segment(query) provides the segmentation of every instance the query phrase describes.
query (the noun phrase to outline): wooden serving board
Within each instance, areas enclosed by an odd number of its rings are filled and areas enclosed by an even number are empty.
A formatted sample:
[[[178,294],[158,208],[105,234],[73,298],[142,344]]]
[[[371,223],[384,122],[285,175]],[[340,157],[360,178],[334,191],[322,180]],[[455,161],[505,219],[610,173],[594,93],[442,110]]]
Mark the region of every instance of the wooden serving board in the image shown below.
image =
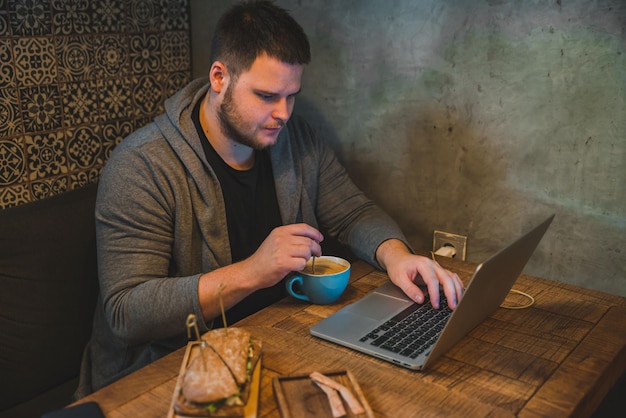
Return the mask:
[[[332,413],[327,396],[320,388],[315,385],[308,375],[276,377],[272,381],[275,398],[282,418],[311,418],[332,417]],[[350,389],[365,409],[365,413],[356,415],[351,412],[347,404],[343,403],[347,413],[346,417],[361,417],[374,418],[373,413],[356,380],[350,372],[346,371],[323,372],[323,374]]]

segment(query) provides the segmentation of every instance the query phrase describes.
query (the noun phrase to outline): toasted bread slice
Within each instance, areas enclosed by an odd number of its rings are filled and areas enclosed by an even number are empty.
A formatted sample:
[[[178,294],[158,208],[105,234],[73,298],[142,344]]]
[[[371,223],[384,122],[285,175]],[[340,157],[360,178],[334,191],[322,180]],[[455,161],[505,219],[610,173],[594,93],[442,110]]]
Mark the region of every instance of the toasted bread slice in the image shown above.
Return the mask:
[[[222,328],[208,332],[202,337],[208,344],[223,360],[229,368],[237,382],[238,386],[244,384],[247,378],[247,371],[248,355],[250,344],[250,333],[244,329],[238,328],[230,328],[226,329]]]

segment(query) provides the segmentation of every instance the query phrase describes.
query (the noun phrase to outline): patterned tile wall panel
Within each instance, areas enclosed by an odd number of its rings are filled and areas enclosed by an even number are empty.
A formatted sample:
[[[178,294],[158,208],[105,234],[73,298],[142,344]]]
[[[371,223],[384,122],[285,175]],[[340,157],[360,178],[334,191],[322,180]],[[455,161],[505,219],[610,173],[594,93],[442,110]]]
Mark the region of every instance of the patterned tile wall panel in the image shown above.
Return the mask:
[[[187,0],[0,0],[0,209],[48,197],[97,181],[104,165],[112,150],[121,139],[163,111],[164,100],[190,81],[191,73],[191,56],[189,26],[189,10]]]

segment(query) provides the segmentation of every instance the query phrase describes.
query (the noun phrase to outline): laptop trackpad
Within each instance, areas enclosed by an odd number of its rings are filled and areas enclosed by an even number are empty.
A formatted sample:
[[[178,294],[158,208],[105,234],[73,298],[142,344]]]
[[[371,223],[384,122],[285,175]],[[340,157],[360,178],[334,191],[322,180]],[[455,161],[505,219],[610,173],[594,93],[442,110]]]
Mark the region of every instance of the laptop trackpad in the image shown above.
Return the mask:
[[[407,301],[377,293],[370,293],[358,302],[348,306],[345,310],[353,314],[378,320],[383,320],[391,317],[404,309],[413,302]]]

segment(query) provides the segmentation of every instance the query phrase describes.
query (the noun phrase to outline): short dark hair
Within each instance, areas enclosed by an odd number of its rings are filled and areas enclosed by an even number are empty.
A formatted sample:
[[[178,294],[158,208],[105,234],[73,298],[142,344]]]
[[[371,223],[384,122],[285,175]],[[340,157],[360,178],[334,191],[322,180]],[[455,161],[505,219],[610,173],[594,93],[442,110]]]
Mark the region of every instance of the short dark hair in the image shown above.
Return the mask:
[[[220,18],[212,40],[210,62],[221,61],[235,77],[251,67],[256,58],[264,53],[285,63],[304,65],[310,63],[310,47],[308,39],[302,28],[286,10],[266,0],[256,1],[252,0],[240,3],[234,6]]]

